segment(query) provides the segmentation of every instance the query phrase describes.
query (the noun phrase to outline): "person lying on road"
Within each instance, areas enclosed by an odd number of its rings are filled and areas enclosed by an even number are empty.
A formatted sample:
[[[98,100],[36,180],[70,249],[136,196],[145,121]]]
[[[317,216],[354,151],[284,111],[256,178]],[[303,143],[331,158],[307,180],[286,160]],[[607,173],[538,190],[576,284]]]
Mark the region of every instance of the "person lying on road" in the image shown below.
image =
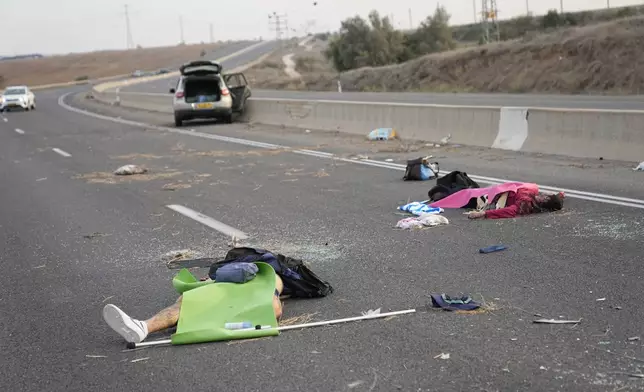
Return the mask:
[[[162,310],[149,319],[144,321],[132,318],[116,306],[112,304],[107,304],[103,310],[103,318],[109,326],[129,343],[140,343],[151,333],[158,332],[173,327],[178,323],[182,299],[181,295],[176,302],[169,307]],[[277,321],[282,317],[282,304],[279,298],[284,288],[283,280],[276,274],[275,292],[273,298],[273,308]]]
[[[563,209],[564,194],[560,193],[551,195],[540,194],[537,190],[530,188],[520,188],[515,192],[508,192],[507,200],[504,208],[482,211],[476,211],[469,214],[469,219],[494,219],[513,218],[519,215],[527,215],[536,213],[557,211]]]

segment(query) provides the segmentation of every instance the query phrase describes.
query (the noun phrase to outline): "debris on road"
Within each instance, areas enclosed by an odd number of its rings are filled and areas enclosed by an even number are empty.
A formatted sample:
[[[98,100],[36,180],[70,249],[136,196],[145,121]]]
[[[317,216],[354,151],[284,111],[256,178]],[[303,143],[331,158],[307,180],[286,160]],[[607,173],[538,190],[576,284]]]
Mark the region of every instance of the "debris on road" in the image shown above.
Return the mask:
[[[507,246],[500,244],[499,245],[495,245],[479,249],[479,253],[486,254],[495,252],[502,251],[507,249]]]
[[[184,189],[191,188],[191,185],[186,183],[170,183],[163,185],[162,190],[169,191],[175,191],[179,189]]]
[[[161,260],[167,263],[180,260],[184,260],[198,258],[202,256],[199,252],[196,252],[189,249],[183,249],[181,250],[174,250],[166,253],[161,256]]]
[[[376,140],[381,141],[393,139],[397,139],[397,134],[395,130],[391,128],[379,128],[371,131],[367,136],[369,140],[376,141]]]
[[[431,294],[432,306],[437,308],[441,308],[445,310],[452,311],[470,311],[475,310],[481,307],[481,305],[473,300],[470,296],[466,295],[459,297],[451,297],[445,294]]]
[[[637,167],[633,168],[634,171],[644,171],[644,161],[640,163],[639,164]]]
[[[86,355],[87,358],[107,358],[107,356],[103,355]]]
[[[606,298],[600,298],[596,299],[597,302],[601,302],[606,300]]]
[[[117,169],[114,173],[116,175],[127,175],[144,174],[148,172],[148,169],[145,168],[137,165],[133,165],[129,164],[131,165],[125,165]]]
[[[132,360],[131,363],[136,363],[141,361],[145,361],[151,358],[147,357],[143,357],[145,358],[140,358]]]
[[[574,320],[566,320],[546,319],[537,319],[539,320],[534,320],[533,323],[546,324],[577,324],[581,323],[582,319]]]
[[[434,157],[430,155],[430,156],[423,157],[412,160],[408,160],[403,180],[406,181],[424,181],[437,178],[440,171],[440,168],[438,162],[430,162],[430,159]]]
[[[370,158],[366,155],[358,154],[360,155],[358,155],[351,157],[351,159],[356,160],[365,160]]]
[[[450,359],[450,354],[448,353],[442,353],[434,357],[434,359],[439,359],[443,360]]]
[[[367,311],[363,312],[361,312],[362,316],[366,316],[377,315],[381,313],[381,308],[380,308],[373,310],[371,309]]]
[[[435,227],[441,225],[448,225],[449,223],[448,219],[443,216],[432,214],[425,214],[420,217],[416,217],[404,218],[397,222],[396,227],[404,230],[409,229],[422,229],[428,227]]]
[[[630,341],[639,341],[640,339],[640,337],[638,336],[633,336],[635,337],[631,337],[626,340]]]
[[[439,214],[445,211],[441,208],[431,207],[423,202],[419,202],[415,201],[417,202],[412,202],[402,206],[398,206],[398,210],[410,213],[416,216],[422,216],[426,214]]]
[[[95,233],[84,235],[83,234],[83,238],[87,239],[91,239],[108,236],[110,235],[98,232],[93,232]]]
[[[440,142],[443,146],[444,145],[448,144],[452,137],[451,133],[447,136],[445,137],[440,140]]]

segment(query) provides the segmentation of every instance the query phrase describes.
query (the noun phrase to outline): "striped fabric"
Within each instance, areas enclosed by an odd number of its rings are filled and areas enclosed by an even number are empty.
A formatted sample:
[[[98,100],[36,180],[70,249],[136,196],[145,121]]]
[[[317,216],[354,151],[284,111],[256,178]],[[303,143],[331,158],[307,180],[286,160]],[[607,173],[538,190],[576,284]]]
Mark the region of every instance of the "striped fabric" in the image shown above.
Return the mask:
[[[411,202],[411,203],[398,207],[398,210],[410,213],[416,216],[419,216],[423,214],[439,214],[445,211],[441,208],[431,207],[423,202]]]

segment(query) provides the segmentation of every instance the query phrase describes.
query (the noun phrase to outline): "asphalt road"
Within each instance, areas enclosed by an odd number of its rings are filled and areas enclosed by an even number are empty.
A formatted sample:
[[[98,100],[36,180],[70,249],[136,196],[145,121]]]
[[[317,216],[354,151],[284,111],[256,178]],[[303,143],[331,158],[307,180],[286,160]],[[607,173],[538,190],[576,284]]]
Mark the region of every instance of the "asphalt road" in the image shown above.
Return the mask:
[[[250,62],[275,49],[277,43],[274,41],[266,41],[264,44],[250,50],[230,59],[221,62],[224,71],[232,69]],[[176,78],[163,79],[140,84],[137,84],[122,88],[122,91],[144,92],[155,93],[167,93],[171,87],[175,87],[176,82]],[[257,41],[244,41],[232,43],[210,53],[206,58],[210,60],[216,60],[232,54],[250,46],[257,44]]]
[[[23,391],[211,390],[214,385],[228,390],[335,391],[635,391],[644,388],[644,380],[627,376],[643,372],[644,347],[641,340],[628,340],[643,334],[644,305],[637,296],[644,288],[641,260],[644,210],[570,198],[561,213],[500,221],[467,221],[459,210],[446,212],[450,225],[412,233],[392,228],[401,216],[394,208],[410,199],[422,199],[431,183],[402,183],[402,173],[390,169],[260,148],[204,137],[222,135],[349,155],[359,153],[402,161],[428,152],[418,148],[408,153],[388,144],[376,145],[333,134],[234,125],[190,124],[184,134],[96,119],[59,107],[58,98],[64,91],[40,92],[37,112],[7,114],[0,122],[0,240],[4,244],[0,260],[4,268],[0,278],[1,390]],[[285,302],[285,318],[311,314],[314,321],[359,315],[365,309],[400,310],[418,307],[419,313],[390,319],[287,332],[275,338],[233,343],[219,343],[125,351],[122,340],[103,323],[100,312],[105,303],[115,303],[136,317],[145,318],[176,299],[170,283],[172,275],[160,260],[160,254],[185,247],[214,257],[224,255],[228,238],[165,207],[169,204],[181,204],[248,233],[251,243],[308,260],[315,272],[332,283],[337,291],[326,299]],[[550,185],[643,198],[641,175],[610,161],[600,167],[592,163],[505,153],[494,158],[478,150],[443,151],[445,166],[457,165],[480,175],[511,176],[520,180],[548,179]],[[424,309],[430,293],[469,293],[489,304],[486,312],[459,314]],[[71,104],[112,116],[156,124],[171,124],[169,116],[131,111],[71,100]],[[111,171],[127,163],[144,164],[151,170],[148,177],[113,177]],[[582,319],[580,325],[536,325],[531,320],[540,317]],[[478,248],[498,243],[508,244],[508,251],[480,256]],[[435,358],[449,352],[450,359]]]

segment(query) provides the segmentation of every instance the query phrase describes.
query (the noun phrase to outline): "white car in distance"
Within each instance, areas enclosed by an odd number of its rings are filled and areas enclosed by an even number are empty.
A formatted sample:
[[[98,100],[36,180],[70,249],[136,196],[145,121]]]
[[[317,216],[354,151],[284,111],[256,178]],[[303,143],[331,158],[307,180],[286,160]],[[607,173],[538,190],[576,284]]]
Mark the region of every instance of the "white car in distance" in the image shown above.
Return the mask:
[[[0,95],[0,112],[8,111],[8,110],[16,108],[22,109],[27,111],[36,109],[35,96],[33,92],[26,86],[11,86],[6,88]]]

